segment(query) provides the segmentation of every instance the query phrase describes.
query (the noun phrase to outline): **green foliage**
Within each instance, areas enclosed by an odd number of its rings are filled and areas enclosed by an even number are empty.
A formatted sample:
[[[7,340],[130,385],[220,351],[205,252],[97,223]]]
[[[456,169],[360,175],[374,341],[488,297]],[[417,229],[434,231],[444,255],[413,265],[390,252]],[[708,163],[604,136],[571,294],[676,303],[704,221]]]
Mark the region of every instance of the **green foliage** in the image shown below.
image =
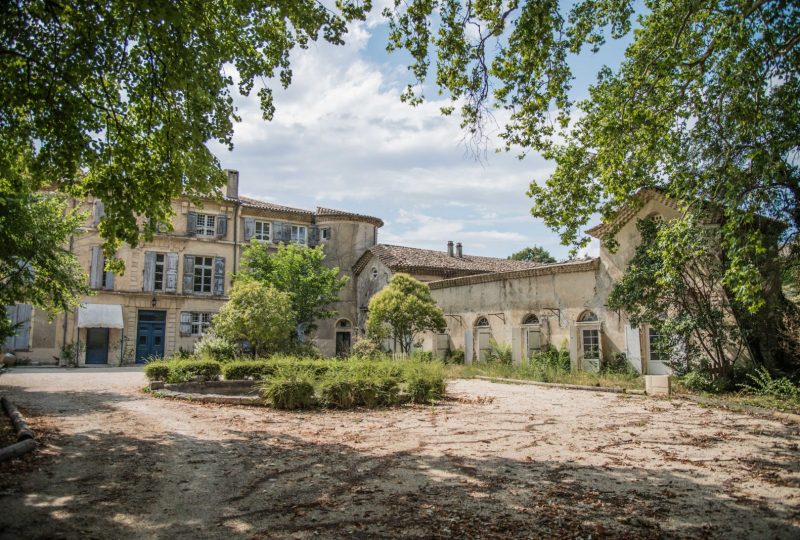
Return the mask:
[[[541,368],[554,369],[567,372],[571,371],[571,363],[568,350],[565,346],[557,350],[553,346],[547,345],[541,350],[531,355],[528,361],[529,366],[536,368],[537,367]]]
[[[482,141],[490,106],[506,109],[510,116],[502,135],[506,148],[535,153],[555,162],[557,168],[545,182],[531,182],[529,193],[533,200],[532,214],[559,233],[564,244],[579,247],[590,240],[583,232],[589,220],[598,214],[608,221],[624,204],[642,204],[630,196],[644,188],[655,188],[693,208],[708,203],[717,213],[720,237],[717,245],[726,261],[720,277],[731,297],[753,315],[770,300],[756,259],[760,256],[776,262],[775,239],[780,229],[760,215],[790,224],[783,239],[795,239],[800,231],[800,169],[797,162],[798,119],[800,115],[800,49],[797,45],[800,11],[781,0],[729,0],[648,2],[638,7],[634,2],[505,0],[471,3],[396,0],[385,12],[390,19],[389,50],[404,49],[411,53],[413,81],[401,98],[415,105],[420,102],[431,62],[436,62],[435,82],[461,109],[462,123],[478,142]],[[589,98],[577,102],[571,65],[576,57],[597,52],[607,40],[628,37],[631,41],[618,68],[600,67],[595,82],[588,88]],[[692,247],[674,237],[664,259],[691,257]],[[613,250],[616,227],[613,222],[603,241]],[[800,257],[796,242],[789,242],[788,260]]]
[[[638,376],[638,373],[633,366],[629,363],[625,354],[621,353],[613,353],[610,358],[603,360],[600,367],[601,373],[628,375],[632,377]]]
[[[217,335],[212,331],[207,331],[195,345],[194,350],[194,354],[199,357],[223,362],[233,360],[240,355],[241,351],[238,345],[227,339]]]
[[[215,334],[231,342],[248,341],[255,356],[275,352],[286,346],[294,324],[294,316],[289,295],[265,284],[249,279],[238,279],[234,282],[229,299],[212,319],[212,326]]]
[[[377,340],[388,338],[400,344],[401,350],[404,354],[409,354],[416,336],[427,331],[444,332],[446,325],[442,311],[435,303],[427,286],[423,283],[404,273],[397,273],[392,276],[389,284],[370,299],[367,326],[367,332],[370,337]]]
[[[497,342],[494,338],[490,338],[489,343],[489,350],[486,357],[486,363],[495,363],[505,365],[511,365],[513,360],[512,355],[512,345],[510,344]]]
[[[274,373],[277,364],[264,360],[254,360],[237,360],[226,362],[221,365],[221,372],[225,380],[262,380]]]
[[[409,362],[404,366],[403,377],[405,383],[406,391],[412,402],[420,404],[429,403],[443,398],[446,391],[446,387],[443,364],[439,362]]]
[[[434,356],[433,352],[429,351],[418,350],[414,350],[411,356],[411,360],[415,361],[424,362],[431,362],[434,360]]]
[[[764,367],[759,367],[751,373],[747,373],[747,377],[750,381],[749,383],[741,384],[740,388],[744,391],[760,396],[769,396],[777,398],[793,400],[800,400],[800,388],[787,377],[780,377],[776,378]]]
[[[277,253],[270,253],[266,244],[254,240],[245,248],[242,258],[242,269],[239,275],[271,286],[289,295],[295,324],[293,329],[302,329],[303,334],[315,329],[314,320],[334,317],[336,312],[330,309],[330,305],[338,300],[339,291],[347,284],[347,276],[340,276],[339,267],[329,267],[324,264],[325,254],[322,246],[311,248],[295,245],[279,245]]]
[[[701,371],[690,371],[678,378],[678,382],[687,389],[693,392],[702,392],[715,393],[719,391],[718,386],[710,375]]]
[[[447,364],[463,364],[465,361],[465,354],[463,348],[459,348],[452,350],[448,350],[445,356],[444,362]]]
[[[508,259],[513,260],[521,261],[536,262],[545,264],[558,262],[545,248],[538,246],[528,246],[508,257]]]
[[[267,378],[262,386],[262,396],[271,406],[279,409],[292,410],[312,407],[315,403],[313,382],[314,378],[313,373],[298,366],[280,366],[271,377]]]
[[[291,83],[290,52],[320,38],[332,44],[342,44],[348,21],[363,19],[370,4],[347,0],[326,6],[311,0],[289,0],[270,2],[208,0],[201,3],[169,2],[151,3],[77,0],[68,2],[2,2],[0,8],[3,31],[0,35],[0,78],[2,130],[0,134],[0,187],[22,171],[32,171],[28,193],[49,185],[76,195],[94,194],[104,200],[106,213],[100,225],[108,260],[122,240],[134,246],[141,237],[136,217],[145,216],[152,224],[169,221],[171,199],[185,195],[193,198],[211,194],[226,181],[206,143],[218,141],[232,148],[234,122],[240,121],[233,99],[235,93],[248,95],[265,81],[285,87]],[[270,121],[275,113],[271,87],[258,88],[262,118]],[[1,225],[2,238],[14,230]],[[49,222],[58,229],[62,216]]]
[[[2,154],[6,149],[0,149],[0,284],[0,305],[12,305],[18,303],[27,303],[46,311],[52,316],[60,312],[72,310],[78,305],[81,295],[89,294],[87,278],[78,260],[69,250],[70,238],[78,234],[83,216],[68,207],[64,197],[53,193],[34,193],[30,191],[30,177],[28,171],[9,170]],[[3,312],[0,316],[0,342],[15,334],[17,330]]]
[[[379,343],[373,339],[365,338],[361,338],[351,348],[351,354],[354,358],[361,359],[377,359],[384,360],[388,358],[387,353],[383,351]]]
[[[60,359],[67,367],[78,367],[78,358],[85,350],[85,343],[68,342],[63,345],[60,352]]]
[[[164,381],[168,383],[176,383],[196,381],[209,381],[218,380],[220,375],[220,364],[213,360],[198,360],[170,359],[150,362],[145,366],[145,375],[150,380],[157,380]]]

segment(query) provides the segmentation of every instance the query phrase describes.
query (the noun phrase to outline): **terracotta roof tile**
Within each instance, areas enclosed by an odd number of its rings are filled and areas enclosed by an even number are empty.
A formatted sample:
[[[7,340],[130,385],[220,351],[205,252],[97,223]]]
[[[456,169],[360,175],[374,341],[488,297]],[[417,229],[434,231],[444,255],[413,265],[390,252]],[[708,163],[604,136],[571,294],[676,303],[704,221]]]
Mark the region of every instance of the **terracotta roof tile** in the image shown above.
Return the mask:
[[[262,209],[271,210],[278,212],[290,213],[310,216],[315,213],[309,210],[290,207],[247,197],[240,196],[239,200],[243,206]]]
[[[334,218],[355,219],[372,223],[378,227],[382,227],[384,223],[381,219],[376,217],[357,213],[322,207],[316,207],[316,215],[325,218]]]

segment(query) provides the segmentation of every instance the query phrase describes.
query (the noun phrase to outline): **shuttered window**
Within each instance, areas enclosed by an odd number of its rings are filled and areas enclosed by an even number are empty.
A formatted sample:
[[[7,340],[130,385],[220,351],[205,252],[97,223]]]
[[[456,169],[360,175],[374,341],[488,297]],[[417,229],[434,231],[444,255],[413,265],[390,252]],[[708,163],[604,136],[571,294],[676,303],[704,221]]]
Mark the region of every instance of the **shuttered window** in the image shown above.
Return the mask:
[[[254,229],[253,238],[262,241],[270,241],[270,222],[266,221],[260,221],[256,220],[254,223]]]
[[[291,225],[291,242],[294,243],[304,245],[306,244],[307,233],[307,229],[305,226]]]
[[[191,312],[191,335],[203,335],[208,329],[210,327],[212,314],[203,312]]]
[[[194,259],[194,280],[193,291],[196,293],[212,293],[213,272],[214,268],[213,257],[208,257],[196,256]]]
[[[164,291],[165,273],[165,255],[162,253],[157,253],[155,257],[154,268],[154,291]]]

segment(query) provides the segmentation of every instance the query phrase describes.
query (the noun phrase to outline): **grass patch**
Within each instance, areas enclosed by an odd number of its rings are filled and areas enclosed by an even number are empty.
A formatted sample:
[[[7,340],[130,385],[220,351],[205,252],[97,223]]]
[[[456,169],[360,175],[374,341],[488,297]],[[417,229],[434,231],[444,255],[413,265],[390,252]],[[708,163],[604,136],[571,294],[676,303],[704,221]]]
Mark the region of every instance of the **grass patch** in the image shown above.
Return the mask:
[[[525,380],[552,383],[581,385],[587,386],[623,388],[627,390],[644,390],[644,380],[641,376],[624,373],[597,373],[567,370],[555,365],[543,365],[530,362],[521,366],[517,366],[492,363],[476,363],[468,365],[447,365],[444,369],[447,379],[466,378],[473,378],[479,376]]]

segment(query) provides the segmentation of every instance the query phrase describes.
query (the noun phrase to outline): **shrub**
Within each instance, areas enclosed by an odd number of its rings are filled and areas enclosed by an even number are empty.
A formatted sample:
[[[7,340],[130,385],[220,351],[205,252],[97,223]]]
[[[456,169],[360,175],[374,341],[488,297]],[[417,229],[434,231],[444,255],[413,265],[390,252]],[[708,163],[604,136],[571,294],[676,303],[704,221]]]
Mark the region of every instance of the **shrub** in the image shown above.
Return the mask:
[[[715,392],[717,388],[713,379],[706,373],[699,371],[689,371],[686,374],[679,378],[679,382],[689,390],[693,392]]]
[[[351,353],[354,358],[361,359],[378,359],[382,360],[388,358],[387,353],[382,350],[379,343],[373,339],[363,338],[357,341],[351,348]]]
[[[164,361],[154,361],[146,363],[144,370],[147,379],[151,381],[165,381],[169,374],[170,369],[168,363]]]
[[[320,401],[327,407],[347,409],[355,406],[355,400],[353,383],[347,376],[336,375],[323,380],[319,388]]]
[[[765,367],[761,367],[747,374],[747,378],[752,382],[739,385],[742,390],[761,396],[769,396],[784,399],[800,399],[800,388],[789,379],[785,377],[774,378],[770,372]]]
[[[276,365],[265,360],[239,360],[222,364],[221,369],[222,375],[227,380],[263,380],[274,372]]]
[[[199,342],[195,344],[194,352],[197,357],[223,362],[235,359],[240,353],[240,349],[238,345],[223,337],[217,335],[212,331],[205,333]]]
[[[491,338],[489,343],[490,347],[486,359],[486,363],[495,363],[505,365],[512,365],[512,347],[510,344],[500,343]]]
[[[444,359],[445,363],[450,364],[464,364],[465,360],[465,354],[463,348],[459,348],[454,350],[448,350],[446,354]]]
[[[557,350],[553,347],[549,345],[541,350],[532,354],[529,359],[529,363],[531,367],[550,368],[560,371],[571,371],[571,364],[568,350],[564,348]]]
[[[194,381],[196,380],[205,381],[218,380],[220,375],[220,364],[213,360],[171,360],[166,362],[169,368],[169,372],[166,378],[166,383],[174,383]]]
[[[264,381],[262,388],[262,395],[267,403],[278,409],[293,410],[311,407],[315,403],[314,396],[313,374],[309,371],[298,366],[282,366],[277,368],[274,374]]]
[[[406,390],[412,402],[417,403],[429,403],[433,401],[444,397],[446,390],[446,385],[444,375],[443,365],[438,362],[423,363],[419,362],[408,362],[404,367],[404,378],[406,385]]]
[[[629,363],[625,354],[621,353],[613,353],[610,359],[602,361],[600,371],[603,374],[617,374],[631,376],[637,376],[639,375],[633,366]]]

